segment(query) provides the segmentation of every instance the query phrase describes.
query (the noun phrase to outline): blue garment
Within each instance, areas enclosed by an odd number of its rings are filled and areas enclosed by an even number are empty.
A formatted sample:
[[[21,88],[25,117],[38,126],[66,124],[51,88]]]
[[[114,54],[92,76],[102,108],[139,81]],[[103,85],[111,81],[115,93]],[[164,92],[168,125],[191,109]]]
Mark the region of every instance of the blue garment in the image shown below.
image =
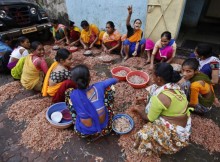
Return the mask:
[[[198,60],[200,64],[199,71],[205,74],[211,79],[212,79],[212,68],[210,62],[212,61],[205,63],[207,64],[202,63],[204,64],[200,63],[203,62],[199,60],[201,59],[196,59]],[[190,56],[190,58],[196,58],[196,57],[195,53],[191,53]],[[217,61],[217,58],[216,59]]]
[[[104,96],[106,88],[116,83],[118,79],[112,78],[111,78],[104,81],[96,83],[92,85],[88,88],[85,90],[81,90],[79,89],[73,90],[71,94],[70,93],[70,98],[72,102],[73,109],[75,110],[77,115],[75,124],[76,130],[83,134],[87,135],[92,134],[99,132],[107,126],[108,122],[108,112],[106,106],[105,108]],[[91,100],[87,98],[86,92],[93,88],[96,94],[97,99],[93,101],[89,101]],[[99,115],[97,111],[102,109],[104,109],[105,115],[106,113],[105,120],[102,124],[100,124],[99,119]],[[88,127],[83,124],[80,119],[87,119],[89,118],[93,119],[92,120],[92,126]]]
[[[4,52],[11,51],[13,50],[6,44],[1,41],[0,42],[0,52]]]
[[[130,42],[127,38],[123,43],[123,45],[129,45],[130,46],[129,49],[129,56],[132,56],[132,54],[135,50],[136,42]],[[139,55],[141,50],[141,45],[145,44],[146,40],[145,38],[142,38],[139,43],[139,46],[137,52]]]

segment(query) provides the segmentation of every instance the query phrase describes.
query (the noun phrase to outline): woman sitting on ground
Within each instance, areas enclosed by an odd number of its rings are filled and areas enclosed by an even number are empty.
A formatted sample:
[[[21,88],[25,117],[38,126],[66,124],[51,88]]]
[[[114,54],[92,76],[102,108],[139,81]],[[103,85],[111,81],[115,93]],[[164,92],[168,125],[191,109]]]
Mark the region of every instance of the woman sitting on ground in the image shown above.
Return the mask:
[[[94,45],[99,46],[101,45],[100,32],[97,26],[93,24],[89,24],[86,20],[83,20],[81,23],[81,27],[83,28],[81,32],[80,41],[82,45],[85,50],[90,49],[94,46]]]
[[[147,51],[147,55],[148,59],[147,60],[147,64],[150,63],[150,69],[153,69],[153,65],[155,60],[159,62],[164,62],[171,63],[171,62],[175,56],[176,52],[176,44],[174,39],[171,39],[171,33],[168,31],[166,31],[161,34],[161,39],[159,40],[155,43],[151,40],[149,39],[146,40],[145,50]]]
[[[16,65],[20,58],[27,56],[29,54],[28,50],[30,47],[30,43],[28,38],[26,37],[22,36],[18,38],[18,45],[12,52],[10,56],[10,58],[7,66],[10,70],[11,69],[16,66]]]
[[[113,96],[113,92],[109,86],[116,84],[118,80],[114,78],[111,78],[104,81],[98,82],[92,85],[89,85],[91,79],[89,70],[87,66],[83,65],[77,65],[71,70],[72,80],[77,84],[77,89],[67,91],[66,96],[66,102],[68,107],[72,114],[74,126],[74,131],[81,137],[88,137],[88,140],[94,140],[99,137],[106,135],[110,133],[112,129],[112,120],[113,114],[112,109],[114,97]]]
[[[112,21],[108,21],[106,24],[106,31],[103,36],[102,42],[102,46],[104,50],[104,52],[109,54],[112,53],[118,53],[120,52],[121,44],[121,35],[118,31],[118,30],[115,29],[115,26],[113,22]]]
[[[52,28],[51,29],[52,34],[54,39],[54,43],[56,44],[60,44],[64,43],[64,40],[66,44],[69,44],[70,42],[68,36],[67,27],[65,25],[61,24],[58,23],[58,20],[55,20],[55,19],[51,21]]]
[[[187,146],[189,142],[190,131],[191,127],[191,120],[190,115],[188,109],[188,103],[187,98],[185,94],[180,87],[176,82],[180,80],[180,75],[174,71],[172,66],[167,63],[158,63],[155,67],[153,78],[155,82],[152,86],[150,90],[150,98],[145,110],[143,110],[136,108],[134,109],[142,118],[149,123],[145,124],[141,130],[139,130],[135,136],[135,142],[134,147],[141,153],[145,153],[149,155],[153,153],[160,155],[163,154],[172,154]]]
[[[73,60],[72,55],[67,49],[63,48],[58,50],[56,55],[55,58],[56,61],[52,64],[47,73],[44,81],[42,91],[42,95],[45,96],[50,95],[48,96],[53,96],[52,102],[54,103],[59,102],[64,102],[65,100],[65,93],[66,89],[70,88],[74,88],[76,87],[75,84],[71,79],[71,74],[70,70],[73,66]]]
[[[196,57],[199,61],[200,66],[199,67],[199,71],[202,72],[208,76],[211,80],[213,84],[218,84],[219,80],[219,67],[220,61],[217,57],[213,56],[212,49],[212,47],[206,44],[198,44],[198,45],[195,49],[195,53],[190,56],[194,58]]]
[[[70,42],[69,46],[78,46],[80,43],[80,36],[81,32],[79,28],[73,24],[76,24],[74,22],[69,20],[69,39],[71,43]]]
[[[130,21],[132,13],[132,6],[128,6],[128,16],[126,20],[127,33],[126,37],[127,39],[123,41],[122,54],[125,54],[124,61],[128,59],[131,56],[136,56],[143,53],[145,43],[145,39],[142,39],[143,33],[143,31],[139,28],[141,28],[142,22],[140,19],[135,19],[133,24],[134,28],[131,27]]]
[[[188,96],[189,100],[189,106],[193,107],[195,112],[201,114],[203,114],[211,110],[213,104],[215,100],[215,96],[214,91],[211,80],[209,78],[206,74],[199,72],[199,63],[197,59],[193,58],[189,58],[184,61],[182,65],[182,71],[183,77],[179,83],[184,87],[185,92]]]
[[[47,73],[48,67],[48,66],[45,59],[45,53],[43,45],[40,42],[34,41],[31,46],[34,51],[26,57],[24,63],[22,72],[21,77],[21,83],[26,89],[31,90],[41,91],[45,74]]]

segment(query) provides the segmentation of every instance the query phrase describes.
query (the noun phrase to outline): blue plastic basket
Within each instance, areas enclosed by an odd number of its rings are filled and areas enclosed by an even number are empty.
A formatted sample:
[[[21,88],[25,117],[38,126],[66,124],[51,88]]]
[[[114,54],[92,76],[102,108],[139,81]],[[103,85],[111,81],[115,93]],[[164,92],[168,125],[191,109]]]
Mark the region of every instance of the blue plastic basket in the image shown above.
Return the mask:
[[[134,125],[134,121],[133,120],[129,115],[125,114],[118,114],[114,116],[112,120],[113,120],[112,125],[112,129],[118,134],[124,134],[128,133],[133,129]],[[118,118],[122,118],[120,117],[124,117],[128,119],[129,119],[129,121],[131,125],[131,127],[128,131],[124,132],[117,132],[119,131],[115,130],[114,125],[114,121]]]
[[[46,112],[46,118],[50,123],[53,126],[57,128],[61,128],[62,129],[67,128],[72,125],[72,120],[68,120],[62,119],[61,122],[57,123],[51,120],[51,115],[53,112],[60,111],[60,112],[65,109],[66,109],[66,103],[64,102],[61,102],[54,104],[49,107]]]

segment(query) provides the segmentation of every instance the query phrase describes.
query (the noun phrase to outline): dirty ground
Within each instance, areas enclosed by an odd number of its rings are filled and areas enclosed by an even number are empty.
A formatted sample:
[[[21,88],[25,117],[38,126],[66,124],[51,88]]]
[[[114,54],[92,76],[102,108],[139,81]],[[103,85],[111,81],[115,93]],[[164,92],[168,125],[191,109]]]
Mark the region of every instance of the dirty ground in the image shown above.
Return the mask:
[[[17,94],[16,96],[7,100],[0,107],[0,161],[5,162],[49,162],[53,161],[58,162],[62,161],[65,162],[70,162],[74,161],[81,162],[97,162],[101,161],[108,162],[121,162],[126,161],[126,157],[121,151],[122,148],[119,147],[118,144],[119,135],[113,133],[107,137],[99,139],[93,143],[88,143],[84,139],[80,139],[75,135],[68,141],[64,143],[63,147],[61,149],[57,149],[53,151],[39,152],[33,150],[22,145],[18,145],[21,134],[26,128],[26,122],[18,122],[9,119],[7,115],[5,114],[8,108],[14,103],[18,101],[27,97],[32,96],[36,94],[36,92],[23,90],[22,93]],[[160,158],[162,162],[174,162],[178,161],[180,162],[184,161],[191,162],[207,162],[216,161],[216,162],[220,160],[220,153],[215,153],[211,154],[201,146],[191,142],[190,145],[179,152],[173,155],[164,155]],[[205,114],[205,118],[210,118],[220,127],[220,108],[214,108],[211,112],[206,115]],[[97,71],[98,74],[102,75],[103,68],[105,71],[106,76],[110,76],[110,72],[107,68],[110,64],[103,64],[101,65],[96,65],[93,69]],[[0,75],[0,87],[14,80],[8,75]],[[219,87],[220,86],[216,87],[217,91],[217,96],[219,97]],[[179,57],[182,57],[182,51],[179,51]],[[120,62],[120,59],[119,59],[115,61],[112,64]]]

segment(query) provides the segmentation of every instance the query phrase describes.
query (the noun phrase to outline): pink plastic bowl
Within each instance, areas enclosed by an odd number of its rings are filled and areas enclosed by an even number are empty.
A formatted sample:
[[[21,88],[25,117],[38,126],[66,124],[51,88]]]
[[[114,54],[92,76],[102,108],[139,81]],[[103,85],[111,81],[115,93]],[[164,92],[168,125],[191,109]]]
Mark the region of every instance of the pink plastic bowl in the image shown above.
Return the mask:
[[[124,70],[128,73],[131,72],[131,69],[127,67],[121,66],[120,66],[113,68],[111,71],[111,73],[113,77],[118,79],[120,81],[126,81],[126,76],[120,76],[116,75],[116,73],[122,70]]]
[[[136,70],[137,71],[132,71],[127,74],[126,79],[129,84],[134,88],[138,88],[137,89],[141,88],[145,88],[146,87],[149,80],[149,75],[146,73],[145,72]],[[129,81],[129,79],[132,75],[133,76],[136,75],[141,77],[146,81],[144,83],[140,84],[135,84]]]

